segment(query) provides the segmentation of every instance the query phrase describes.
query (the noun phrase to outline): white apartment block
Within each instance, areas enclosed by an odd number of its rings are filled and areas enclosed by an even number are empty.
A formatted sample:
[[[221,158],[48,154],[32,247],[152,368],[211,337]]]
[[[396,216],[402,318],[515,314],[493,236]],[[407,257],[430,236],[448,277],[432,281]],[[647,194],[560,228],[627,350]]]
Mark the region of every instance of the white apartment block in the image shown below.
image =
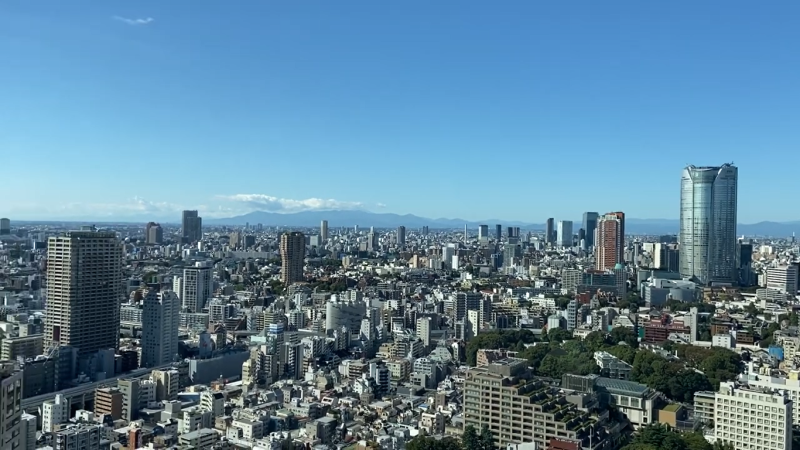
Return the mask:
[[[180,280],[173,283],[173,287],[177,284],[180,289],[179,294],[184,309],[196,313],[202,312],[207,302],[213,294],[213,277],[212,268],[210,264],[206,262],[196,262],[194,267],[185,268],[183,272],[183,276]]]
[[[150,290],[145,297],[142,318],[142,349],[141,358],[143,367],[153,367],[168,363],[174,360],[178,354],[178,331],[180,324],[180,315],[181,301],[173,291],[164,291]]]
[[[723,382],[715,395],[714,432],[717,440],[731,443],[736,450],[791,450],[793,405],[790,399],[777,392],[738,385],[733,382]]]
[[[42,405],[42,431],[46,433],[54,432],[57,425],[67,422],[70,418],[70,405],[69,400],[61,394],[57,394],[53,400],[45,401]]]

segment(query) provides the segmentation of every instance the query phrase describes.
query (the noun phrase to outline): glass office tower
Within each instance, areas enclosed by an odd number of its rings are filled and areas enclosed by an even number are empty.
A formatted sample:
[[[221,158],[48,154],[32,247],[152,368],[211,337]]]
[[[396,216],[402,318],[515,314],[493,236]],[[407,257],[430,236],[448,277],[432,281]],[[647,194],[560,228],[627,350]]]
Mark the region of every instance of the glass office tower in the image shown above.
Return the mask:
[[[737,280],[736,254],[737,198],[738,168],[730,164],[726,164],[716,167],[703,167],[689,166],[684,168],[681,180],[681,198],[679,243],[680,247],[679,265],[682,278],[693,278],[702,285],[733,283]]]

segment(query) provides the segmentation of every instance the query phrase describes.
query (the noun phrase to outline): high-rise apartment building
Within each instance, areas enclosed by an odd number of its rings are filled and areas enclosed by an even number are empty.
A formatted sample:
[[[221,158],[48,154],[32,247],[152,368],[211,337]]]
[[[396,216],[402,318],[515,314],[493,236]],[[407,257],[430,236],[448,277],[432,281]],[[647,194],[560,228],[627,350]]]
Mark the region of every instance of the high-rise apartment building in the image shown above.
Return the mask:
[[[195,262],[194,267],[188,267],[183,269],[183,277],[175,279],[173,283],[173,291],[179,294],[184,309],[189,312],[196,313],[200,313],[206,305],[209,299],[213,294],[213,272],[211,262]]]
[[[583,229],[585,233],[585,248],[592,248],[595,244],[595,231],[597,227],[599,216],[598,212],[585,212],[583,215]]]
[[[792,401],[783,392],[760,388],[750,388],[746,385],[739,385],[734,382],[723,382],[714,396],[715,407],[713,415],[715,440],[732,444],[736,450],[788,450],[792,448],[792,434],[793,408]]]
[[[0,235],[10,235],[11,233],[11,224],[9,219],[7,218],[0,218]]]
[[[329,236],[328,235],[328,222],[327,220],[323,220],[321,221],[320,230],[320,237],[323,242],[327,241]]]
[[[0,360],[0,449],[12,449],[23,448],[22,446],[25,442],[26,436],[21,431],[22,426],[21,421],[23,411],[22,407],[23,387],[23,373],[16,361]]]
[[[406,238],[406,230],[405,226],[399,226],[397,229],[397,243],[398,247],[402,248],[405,246]]]
[[[79,357],[91,355],[100,350],[114,349],[119,346],[120,304],[123,295],[122,284],[122,246],[114,232],[80,231],[71,231],[48,240],[47,259],[47,289],[44,337],[45,349],[60,345],[76,347]]]
[[[305,280],[304,276],[305,242],[305,237],[303,233],[299,232],[288,232],[281,235],[280,246],[281,259],[282,263],[281,274],[281,280],[286,287],[294,283]]]
[[[545,231],[545,242],[549,244],[550,243],[555,243],[557,235],[556,234],[554,218],[548,218],[546,222]]]
[[[198,216],[198,211],[194,210],[184,210],[182,216],[182,235],[184,242],[190,243],[202,240],[202,218]]]
[[[163,244],[163,228],[157,223],[153,222],[149,222],[146,227],[146,234],[145,238],[147,244]]]
[[[557,228],[557,245],[560,247],[573,247],[573,225],[572,221],[559,221]]]
[[[681,181],[679,242],[680,246],[680,272],[683,277],[696,279],[699,283],[707,285],[714,283],[732,283],[737,280],[736,253],[737,198],[738,168],[730,164],[723,164],[722,166],[708,167],[689,166],[683,169]]]
[[[621,212],[612,212],[604,215],[596,222],[595,245],[595,264],[597,270],[613,270],[617,263],[624,263],[625,214]]]
[[[149,290],[143,301],[142,324],[142,338],[141,367],[155,367],[172,362],[178,354],[178,331],[180,323],[180,317],[181,301],[173,291],[161,291],[155,286]]]

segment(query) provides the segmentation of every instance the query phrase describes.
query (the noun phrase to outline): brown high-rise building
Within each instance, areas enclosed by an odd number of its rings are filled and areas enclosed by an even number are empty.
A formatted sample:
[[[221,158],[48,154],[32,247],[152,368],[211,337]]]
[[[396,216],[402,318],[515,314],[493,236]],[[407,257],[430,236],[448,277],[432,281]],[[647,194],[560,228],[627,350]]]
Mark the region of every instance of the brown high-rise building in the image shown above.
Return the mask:
[[[299,232],[289,232],[281,235],[280,248],[282,267],[281,279],[285,287],[297,282],[304,281],[304,271],[303,271],[305,255],[305,237],[303,233]]]
[[[596,260],[595,265],[598,270],[613,270],[618,263],[624,263],[625,216],[623,212],[613,212],[606,214],[599,218],[597,224],[595,240],[595,256]]]

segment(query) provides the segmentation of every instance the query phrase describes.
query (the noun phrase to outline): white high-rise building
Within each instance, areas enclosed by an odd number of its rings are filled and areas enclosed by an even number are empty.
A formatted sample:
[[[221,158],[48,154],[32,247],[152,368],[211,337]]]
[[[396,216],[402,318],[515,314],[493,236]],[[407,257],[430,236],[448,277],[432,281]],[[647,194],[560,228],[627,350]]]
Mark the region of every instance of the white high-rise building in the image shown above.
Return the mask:
[[[80,231],[71,231],[48,240],[47,259],[47,289],[44,337],[44,345],[46,349],[58,344],[77,348],[80,357],[92,355],[101,350],[117,349],[119,340],[120,304],[123,297],[122,278],[122,246],[114,232],[99,232],[91,229]]]
[[[793,264],[771,267],[767,269],[766,276],[766,287],[769,289],[774,289],[786,294],[796,295],[798,288],[798,266]]]
[[[792,448],[792,424],[793,410],[792,401],[782,393],[761,388],[749,388],[745,385],[738,385],[733,382],[723,382],[715,394],[714,423],[714,433],[717,440],[732,444],[736,450],[788,450]]]
[[[213,276],[211,264],[208,262],[196,262],[194,267],[185,268],[183,272],[183,276],[178,285],[183,308],[189,311],[198,313],[202,311],[213,292]],[[176,287],[174,282],[172,287]]]
[[[55,399],[46,401],[42,405],[42,432],[49,433],[54,432],[57,425],[67,422],[70,418],[70,402],[63,394],[56,394]]]
[[[573,246],[573,221],[559,221],[557,225],[557,246],[562,247],[568,248]]]
[[[162,365],[173,361],[178,353],[178,331],[180,323],[180,315],[181,301],[174,292],[170,291],[161,292],[155,289],[151,289],[144,298],[144,302],[142,318],[142,341],[141,366],[146,367],[153,367]]]

